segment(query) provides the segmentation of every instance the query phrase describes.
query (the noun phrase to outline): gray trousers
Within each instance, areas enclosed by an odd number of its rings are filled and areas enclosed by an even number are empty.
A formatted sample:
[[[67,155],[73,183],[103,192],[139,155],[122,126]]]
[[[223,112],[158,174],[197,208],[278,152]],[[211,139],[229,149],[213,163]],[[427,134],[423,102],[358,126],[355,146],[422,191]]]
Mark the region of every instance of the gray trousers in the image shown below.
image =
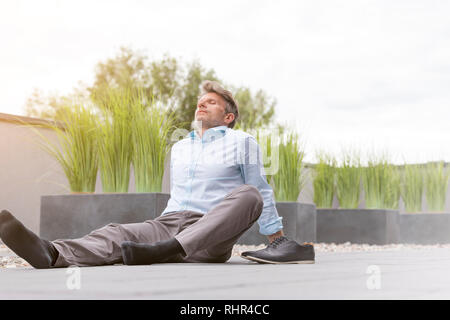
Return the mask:
[[[165,214],[154,219],[139,223],[123,224],[111,223],[81,238],[75,239],[59,239],[51,242],[60,253],[54,267],[66,267],[71,265],[84,266],[96,266],[123,263],[120,244],[125,241],[133,241],[139,243],[151,243],[176,238],[183,248],[186,255],[177,255],[165,262],[226,262],[231,256],[233,246],[242,234],[251,227],[261,214],[263,206],[263,198],[255,187],[248,185],[241,185],[228,194],[221,202],[206,214],[190,211],[179,211]]]

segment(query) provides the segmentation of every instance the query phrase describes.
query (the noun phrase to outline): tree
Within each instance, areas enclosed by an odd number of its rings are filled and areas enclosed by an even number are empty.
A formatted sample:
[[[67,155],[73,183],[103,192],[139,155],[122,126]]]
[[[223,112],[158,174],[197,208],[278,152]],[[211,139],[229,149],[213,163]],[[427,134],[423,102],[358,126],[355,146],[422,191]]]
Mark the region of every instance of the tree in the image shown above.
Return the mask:
[[[182,66],[177,59],[165,54],[161,60],[150,61],[146,55],[126,47],[121,47],[117,55],[97,64],[95,71],[95,79],[93,84],[83,89],[75,89],[74,93],[66,96],[50,95],[46,97],[36,90],[28,100],[25,111],[27,115],[51,119],[58,119],[62,108],[68,105],[75,98],[93,102],[97,106],[103,106],[102,100],[107,97],[111,89],[125,89],[131,92],[135,90],[145,94],[146,98],[150,100],[154,98],[162,103],[175,113],[175,117],[178,126],[189,130],[194,116],[200,89],[200,84],[205,80],[213,80],[223,84],[234,92],[239,108],[240,118],[237,123],[237,128],[248,129],[268,125],[273,122],[274,112],[276,101],[268,96],[263,90],[258,90],[254,95],[249,88],[226,85],[217,76],[214,70],[204,68],[197,59]]]
[[[110,90],[121,89],[134,90],[141,87],[146,92],[150,90],[150,84],[151,78],[148,70],[147,57],[128,48],[122,47],[116,57],[107,59],[106,62],[99,62],[95,69],[95,80],[92,86],[88,88],[89,95],[92,101],[102,106],[102,101],[106,99]]]
[[[272,122],[275,110],[276,100],[271,98],[262,90],[258,90],[254,96],[248,87],[242,87],[233,89],[235,100],[237,101],[239,108],[239,116],[238,123],[240,128],[244,130],[251,128],[259,128],[268,125]]]
[[[144,92],[148,98],[154,98],[166,104],[171,101],[178,87],[181,76],[180,71],[180,67],[176,59],[165,54],[162,60],[158,61],[149,62],[148,57],[140,53],[125,47],[121,47],[119,53],[116,57],[108,59],[105,63],[101,62],[97,64],[94,84],[88,89],[92,100],[101,99],[111,88],[115,89],[140,90]]]
[[[182,78],[182,70],[177,60],[165,54],[162,60],[152,62],[150,68],[151,79],[152,79],[150,92],[159,100],[165,104],[173,104],[177,98],[179,92],[180,82]]]
[[[25,105],[25,113],[27,116],[51,120],[62,120],[67,107],[72,106],[75,101],[80,102],[86,102],[87,92],[81,88],[76,88],[73,92],[66,96],[55,94],[50,94],[46,95],[39,89],[35,88],[31,96],[27,98]]]

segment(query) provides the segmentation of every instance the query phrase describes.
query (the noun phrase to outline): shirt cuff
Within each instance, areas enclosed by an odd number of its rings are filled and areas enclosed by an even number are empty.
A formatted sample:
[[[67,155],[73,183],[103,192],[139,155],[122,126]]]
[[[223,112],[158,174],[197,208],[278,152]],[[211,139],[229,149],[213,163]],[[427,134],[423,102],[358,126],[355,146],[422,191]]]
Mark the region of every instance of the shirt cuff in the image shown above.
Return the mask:
[[[259,232],[264,235],[270,235],[274,234],[279,231],[283,229],[282,221],[282,217],[278,217],[276,220],[272,221],[269,223],[262,225],[260,224]]]

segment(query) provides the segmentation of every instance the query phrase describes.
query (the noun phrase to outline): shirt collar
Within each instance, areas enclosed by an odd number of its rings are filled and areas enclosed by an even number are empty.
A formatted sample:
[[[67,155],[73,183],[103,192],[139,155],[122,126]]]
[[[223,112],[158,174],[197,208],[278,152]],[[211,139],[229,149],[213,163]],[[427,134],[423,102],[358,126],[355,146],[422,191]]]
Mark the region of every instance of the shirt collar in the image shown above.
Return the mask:
[[[218,126],[216,127],[210,128],[205,131],[201,139],[204,142],[210,142],[218,139],[223,137],[224,136],[227,129],[227,126]],[[189,133],[189,137],[194,140],[200,140],[200,135],[199,137],[198,133],[194,130]]]

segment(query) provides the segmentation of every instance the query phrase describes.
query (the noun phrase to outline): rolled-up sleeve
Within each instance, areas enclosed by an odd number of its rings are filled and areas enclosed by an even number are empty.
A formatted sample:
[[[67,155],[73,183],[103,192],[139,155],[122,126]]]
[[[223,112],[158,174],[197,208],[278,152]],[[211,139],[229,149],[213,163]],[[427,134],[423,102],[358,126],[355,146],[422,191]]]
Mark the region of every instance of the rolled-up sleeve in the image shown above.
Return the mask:
[[[264,235],[271,235],[283,229],[282,221],[282,217],[279,217],[275,204],[274,193],[272,188],[267,181],[263,164],[261,151],[255,138],[251,136],[247,136],[241,145],[240,151],[241,164],[240,162],[241,171],[245,184],[251,185],[257,188],[263,197],[264,203],[262,212],[258,220],[259,228],[259,232]]]

